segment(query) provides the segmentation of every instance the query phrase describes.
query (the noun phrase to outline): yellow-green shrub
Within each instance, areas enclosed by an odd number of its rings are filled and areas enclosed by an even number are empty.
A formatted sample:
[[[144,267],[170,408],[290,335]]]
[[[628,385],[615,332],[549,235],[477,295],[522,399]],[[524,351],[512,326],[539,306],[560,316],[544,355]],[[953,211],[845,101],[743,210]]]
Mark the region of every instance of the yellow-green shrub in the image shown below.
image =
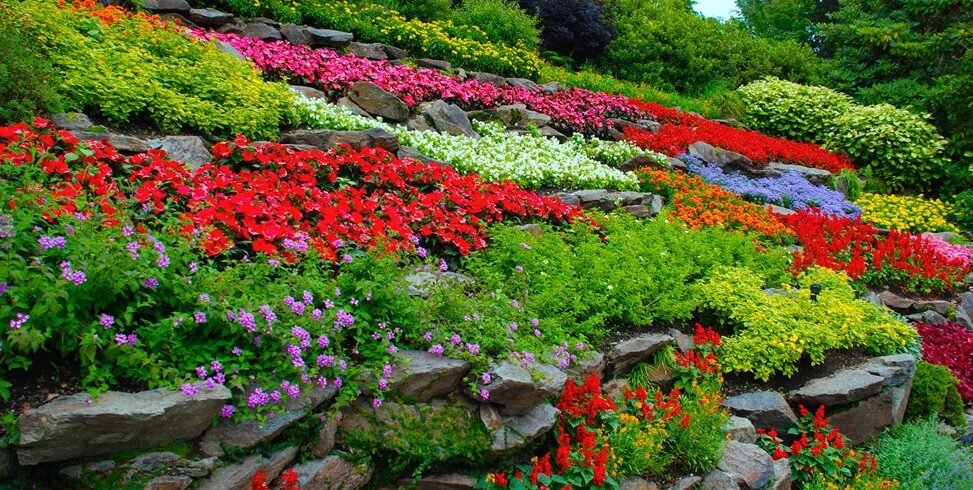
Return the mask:
[[[227,136],[240,133],[259,138],[274,137],[292,110],[292,96],[285,85],[266,83],[249,64],[221,51],[213,44],[195,40],[161,21],[128,14],[112,8],[59,7],[53,2],[38,0],[8,3],[4,15],[10,15],[25,33],[38,41],[59,74],[60,90],[69,109],[79,110],[103,116],[112,124],[145,119],[164,132],[197,131],[206,135]]]
[[[766,380],[774,374],[793,375],[800,360],[807,355],[813,365],[822,364],[828,351],[839,349],[861,348],[877,354],[900,352],[917,338],[915,330],[886,311],[856,297],[844,273],[818,268],[809,269],[798,278],[799,289],[771,295],[764,293],[760,276],[744,268],[725,268],[714,273],[702,286],[703,305],[736,327],[733,335],[724,337],[721,361],[726,370],[751,373],[759,379]],[[809,285],[818,283],[823,287],[816,301],[811,299]]]
[[[854,202],[862,208],[862,220],[883,228],[906,231],[918,232],[927,231],[960,231],[947,219],[952,211],[952,206],[937,199],[927,199],[920,195],[916,197],[865,193]]]

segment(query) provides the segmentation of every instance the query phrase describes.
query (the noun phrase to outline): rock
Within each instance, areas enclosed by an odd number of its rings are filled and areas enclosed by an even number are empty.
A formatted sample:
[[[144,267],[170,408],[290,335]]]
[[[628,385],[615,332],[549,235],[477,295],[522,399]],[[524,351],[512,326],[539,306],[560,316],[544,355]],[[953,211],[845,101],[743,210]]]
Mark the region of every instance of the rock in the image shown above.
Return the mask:
[[[154,13],[171,13],[188,14],[192,8],[186,0],[142,0],[142,7],[147,10]]]
[[[670,334],[674,339],[675,344],[681,353],[686,353],[695,347],[693,336],[688,335],[674,328],[670,329]]]
[[[130,464],[133,471],[144,473],[150,473],[162,468],[172,466],[180,461],[180,456],[171,452],[151,452],[142,454],[134,458]]]
[[[506,78],[492,73],[484,72],[468,72],[468,78],[481,83],[488,83],[499,87],[506,85]]]
[[[769,211],[778,215],[784,216],[796,214],[797,212],[788,208],[772,204],[767,203],[765,207]]]
[[[613,346],[607,357],[608,364],[613,367],[613,373],[615,376],[626,373],[629,370],[636,364],[647,359],[658,350],[664,346],[673,344],[674,340],[670,335],[664,334],[653,333],[638,336],[618,343]]]
[[[350,99],[368,113],[393,122],[402,122],[408,120],[410,113],[409,108],[400,98],[370,82],[355,82],[348,90],[347,94]]]
[[[539,86],[542,91],[546,93],[554,93],[568,90],[568,88],[558,82],[548,82]]]
[[[517,128],[522,129],[532,125],[532,126],[540,128],[548,125],[551,120],[550,116],[526,108],[525,104],[514,104],[512,105],[506,105],[484,110],[470,112],[469,116],[475,119],[491,121],[498,121],[511,128]]]
[[[207,476],[211,473],[217,462],[217,458],[213,457],[196,460],[182,460],[177,466],[175,470],[176,474],[193,478],[202,478]]]
[[[544,137],[553,138],[560,142],[564,142],[568,140],[568,136],[561,132],[555,129],[550,126],[544,126],[538,129],[539,133]]]
[[[285,39],[292,44],[297,45],[306,45],[310,44],[310,37],[304,26],[291,23],[286,23],[279,28],[280,32],[284,39]]]
[[[320,149],[326,150],[344,145],[348,145],[355,149],[361,149],[367,147],[379,147],[394,153],[399,149],[399,143],[397,137],[381,129],[371,129],[363,131],[306,130],[295,130],[282,134],[280,139],[281,143],[309,145]]]
[[[642,119],[635,122],[641,128],[653,134],[658,134],[661,128],[662,124],[656,121],[646,119]]]
[[[348,110],[357,115],[365,117],[371,117],[371,115],[369,114],[356,104],[346,97],[340,97],[337,101],[336,105],[343,107]]]
[[[697,476],[688,476],[679,479],[670,486],[665,490],[690,490],[696,487],[702,480],[702,478]]]
[[[438,132],[458,136],[466,136],[474,138],[481,137],[474,130],[466,114],[459,106],[447,103],[442,100],[437,100],[420,104],[417,110],[429,120]]]
[[[862,401],[853,408],[829,415],[833,426],[838,428],[849,440],[854,445],[870,441],[879,435],[884,428],[893,424],[895,420],[892,392],[887,390],[877,395]]]
[[[774,461],[774,473],[768,490],[791,490],[791,468],[787,458],[785,458]]]
[[[912,315],[909,315],[905,318],[917,323],[924,323],[932,325],[942,325],[947,323],[947,318],[932,310]]]
[[[973,330],[973,318],[970,317],[964,309],[959,308],[954,311],[954,321],[962,325],[968,330]]]
[[[542,364],[537,365],[536,369],[540,375],[540,379],[536,380],[530,371],[511,361],[504,361],[490,368],[492,379],[489,385],[478,383],[477,390],[484,388],[488,389],[490,393],[489,403],[501,405],[500,414],[506,416],[520,416],[529,414],[542,400],[559,395],[567,379],[567,375],[553,366]]]
[[[297,400],[290,400],[284,412],[270,413],[262,425],[258,420],[247,420],[237,424],[225,419],[221,420],[219,424],[207,431],[199,443],[200,450],[208,456],[222,457],[226,448],[243,449],[249,449],[263,442],[271,440],[298,421],[325,401],[333,397],[337,391],[332,385],[325,388],[316,387]]]
[[[232,14],[227,13],[210,8],[204,8],[200,9],[190,9],[188,13],[189,18],[192,22],[201,27],[212,28],[216,28],[226,24],[232,22],[233,18]]]
[[[83,473],[83,469],[82,465],[78,464],[65,467],[58,471],[58,474],[66,478],[74,480],[79,480]]]
[[[267,477],[267,481],[271,481],[297,456],[298,448],[292,446],[280,450],[267,457],[256,455],[249,456],[240,463],[219,468],[205,481],[199,486],[197,490],[250,490],[252,477],[259,471],[263,471]]]
[[[328,99],[327,94],[317,89],[311,87],[300,85],[290,85],[289,87],[291,91],[301,95],[309,99]]]
[[[327,29],[313,28],[304,28],[308,38],[308,44],[312,47],[343,48],[347,47],[354,38],[353,34],[346,32]]]
[[[869,291],[862,299],[867,302],[874,304],[876,306],[880,307],[884,306],[878,294],[873,291]]]
[[[118,152],[126,154],[134,154],[143,153],[149,151],[152,147],[146,142],[137,138],[125,135],[110,133],[99,133],[83,131],[70,131],[81,141],[91,140],[100,142],[105,140],[114,147]]]
[[[365,486],[371,478],[373,468],[369,465],[356,465],[338,456],[329,456],[322,459],[314,460],[292,467],[298,476],[298,484],[301,488],[314,489],[329,489],[356,490]]]
[[[739,416],[731,415],[729,418],[728,425],[722,430],[728,438],[742,443],[751,444],[755,443],[757,439],[757,434],[753,423],[748,419]]]
[[[619,166],[619,170],[626,171],[631,171],[646,168],[662,169],[667,168],[660,164],[658,160],[649,156],[640,155],[632,158]]]
[[[602,394],[607,398],[617,399],[623,396],[625,388],[628,387],[626,379],[612,379],[602,384]]]
[[[640,477],[631,476],[623,479],[620,483],[619,490],[660,490],[657,484],[648,481]]]
[[[216,41],[216,46],[222,51],[230,55],[239,60],[243,61],[247,60],[237,49],[228,43],[221,41]]]
[[[231,399],[230,391],[219,385],[215,390],[202,390],[193,397],[187,397],[180,391],[158,390],[129,393],[111,391],[101,394],[96,402],[86,393],[59,397],[19,417],[20,445],[18,449],[18,459],[21,465],[33,465],[45,462],[60,461],[82,456],[92,456],[125,450],[151,448],[195,438],[210,424],[222,405]]]
[[[523,88],[529,90],[533,90],[539,87],[539,85],[533,81],[525,78],[506,78],[506,84],[513,87]]]
[[[392,65],[397,65],[401,64],[400,60],[407,57],[408,55],[407,51],[397,47],[383,44],[382,46],[384,50]]]
[[[581,203],[580,199],[576,195],[569,193],[563,192],[559,192],[554,196],[561,200],[563,204],[570,205],[579,206]]]
[[[338,416],[327,416],[323,422],[323,425],[319,432],[317,441],[314,446],[312,451],[314,456],[318,458],[322,458],[330,454],[335,445],[336,435],[340,420]]]
[[[605,366],[605,358],[603,354],[597,351],[592,351],[589,355],[583,357],[579,355],[579,359],[567,367],[564,371],[569,378],[580,384],[591,374],[595,374],[601,379]]]
[[[666,157],[666,159],[672,169],[681,170],[684,172],[688,172],[688,165],[683,160],[673,157]]]
[[[901,297],[887,290],[877,294],[882,303],[890,308],[898,310],[911,310],[915,303],[913,300]]]
[[[548,403],[543,403],[536,406],[526,414],[519,416],[500,416],[491,405],[481,405],[480,410],[481,419],[491,435],[491,443],[490,454],[495,457],[512,452],[525,446],[533,440],[551,430],[555,424],[559,411]]]
[[[269,25],[262,23],[248,23],[243,27],[242,34],[244,36],[266,41],[281,40],[283,39],[281,32],[277,29]]]
[[[430,158],[413,148],[402,146],[397,153],[397,157],[401,159],[409,158],[427,163],[434,163],[445,166],[451,166],[447,163]]]
[[[409,399],[414,399],[418,401],[427,401],[433,398],[442,396],[455,391],[470,368],[470,364],[466,361],[439,356],[423,351],[404,350],[396,354],[395,365],[393,372],[393,382],[390,386],[391,390]]]
[[[431,272],[421,271],[406,275],[405,280],[408,284],[408,295],[415,297],[425,297],[428,293],[430,288],[436,285],[458,285],[458,287],[462,287],[467,284],[471,284],[472,280],[461,274],[449,271],[444,272],[440,271]]]
[[[64,113],[54,114],[50,116],[50,120],[56,128],[72,131],[84,131],[92,127],[93,125],[89,118],[85,114],[77,112],[71,112],[69,113]]]
[[[526,223],[528,224],[518,225],[516,228],[529,234],[535,237],[541,236],[544,232],[544,228],[540,225],[536,223]],[[568,370],[570,371],[570,367]]]
[[[219,33],[228,33],[236,35],[242,35],[244,24],[238,21],[234,21],[223,25],[216,29]]]
[[[959,309],[963,310],[969,317],[973,318],[973,292],[965,292],[959,296]],[[973,275],[973,273],[970,274]]]
[[[424,478],[418,482],[416,489],[419,490],[471,490],[475,488],[477,480],[469,476],[455,473],[454,474],[438,475]]]
[[[819,185],[829,185],[832,173],[826,170],[806,167],[798,165],[775,162],[771,162],[767,164],[767,168],[783,173],[788,171],[792,172],[796,172],[800,174],[810,182]]]
[[[688,153],[701,159],[706,162],[731,170],[738,170],[750,176],[780,176],[779,171],[755,164],[752,160],[741,154],[718,148],[701,141],[689,145],[688,149]]]
[[[166,136],[160,140],[150,140],[149,144],[156,148],[164,150],[170,159],[183,162],[194,170],[212,161],[212,155],[209,151],[206,144],[203,139],[197,136]]]
[[[622,209],[627,213],[638,218],[647,218],[653,216],[649,208],[643,205],[632,205],[630,206],[624,206]]]
[[[740,488],[740,486],[732,476],[720,470],[713,470],[704,477],[699,488],[701,490],[735,490]]]
[[[436,129],[430,122],[427,118],[421,115],[415,115],[406,122],[406,126],[408,130],[415,131],[436,131]]]
[[[770,391],[759,391],[734,396],[727,399],[723,402],[723,406],[729,409],[732,414],[749,419],[757,429],[776,429],[779,434],[786,434],[789,429],[797,423],[797,417],[781,393]]]
[[[388,56],[384,48],[384,45],[380,43],[366,43],[350,42],[347,47],[349,53],[357,57],[375,60],[387,60]]]
[[[916,359],[911,354],[898,354],[874,358],[869,361],[861,368],[872,374],[883,378],[886,386],[901,386],[910,380],[914,374],[915,370]]]
[[[756,489],[763,488],[770,480],[774,473],[774,464],[770,455],[754,444],[747,444],[731,440],[726,443],[723,456],[716,467],[731,476],[739,483],[744,484],[746,488]]]
[[[416,65],[421,68],[425,68],[445,71],[450,69],[451,65],[449,62],[441,60],[423,58],[416,60]]]
[[[828,377],[811,380],[802,387],[788,393],[788,399],[793,404],[803,405],[812,410],[821,405],[830,406],[849,404],[863,399],[878,393],[884,385],[885,379],[870,373],[863,369],[844,369]]]
[[[100,461],[97,461],[85,464],[85,471],[92,473],[102,475],[110,473],[116,468],[117,464],[112,460],[104,460]]]
[[[931,301],[918,301],[913,304],[913,308],[920,311],[934,311],[941,315],[947,315],[953,307],[952,303],[948,301],[936,300]]]
[[[573,192],[573,195],[577,197],[581,206],[587,209],[599,209],[605,211],[610,211],[620,206],[649,205],[655,206],[657,204],[661,210],[661,198],[655,204],[653,195],[649,193],[633,192],[629,191],[619,192],[608,191],[603,189],[591,189]]]
[[[193,481],[191,477],[179,475],[161,475],[150,480],[143,488],[143,490],[184,490],[190,487]]]

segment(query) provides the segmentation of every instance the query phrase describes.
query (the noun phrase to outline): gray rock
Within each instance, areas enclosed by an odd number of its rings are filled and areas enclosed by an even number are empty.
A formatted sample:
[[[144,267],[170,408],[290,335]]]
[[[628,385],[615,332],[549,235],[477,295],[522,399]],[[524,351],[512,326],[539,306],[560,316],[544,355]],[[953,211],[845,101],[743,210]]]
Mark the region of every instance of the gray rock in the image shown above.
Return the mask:
[[[723,406],[729,409],[732,414],[749,419],[757,429],[776,429],[779,434],[786,434],[789,429],[797,423],[797,417],[781,393],[770,391],[759,391],[734,396],[727,399],[723,402]]]
[[[85,470],[91,473],[96,474],[102,475],[110,473],[117,467],[116,463],[112,460],[104,460],[87,463],[85,465]]]
[[[408,106],[397,96],[370,82],[355,82],[348,90],[347,95],[351,100],[368,113],[393,122],[404,122],[409,118],[410,112]]]
[[[149,481],[143,488],[143,490],[184,490],[190,487],[193,481],[190,477],[182,475],[160,475]]]
[[[280,142],[288,144],[298,144],[309,145],[324,150],[338,147],[342,145],[348,145],[355,149],[361,149],[367,147],[379,147],[394,153],[399,149],[398,137],[380,129],[370,129],[363,131],[306,130],[294,130],[281,135]]]
[[[818,405],[832,406],[852,403],[873,395],[879,392],[885,384],[885,378],[870,373],[864,369],[844,369],[828,377],[811,380],[802,387],[788,393],[788,398],[791,403],[806,406],[810,409],[815,409]]]
[[[670,329],[670,335],[673,336],[676,347],[683,353],[686,353],[695,347],[693,336],[686,334],[674,328]]]
[[[790,171],[799,173],[810,182],[819,185],[827,185],[830,181],[832,173],[826,170],[813,168],[797,165],[774,162],[770,162],[767,166],[767,168],[778,171],[782,173]]]
[[[134,154],[143,153],[148,151],[152,148],[146,141],[130,136],[112,133],[101,133],[82,131],[71,131],[80,141],[89,141],[91,140],[100,142],[106,139],[118,152],[126,154]]]
[[[662,124],[656,121],[645,119],[637,120],[636,124],[641,128],[654,134],[658,134],[661,128]]]
[[[533,440],[551,430],[555,424],[559,411],[548,403],[543,403],[536,406],[524,415],[518,416],[500,416],[491,405],[480,405],[480,416],[491,436],[491,446],[490,451],[491,456],[498,456],[509,453],[524,447]]]
[[[406,122],[406,126],[408,130],[415,131],[436,131],[436,129],[430,122],[427,118],[421,115],[415,115]]]
[[[728,425],[722,430],[728,438],[742,443],[751,444],[755,443],[757,439],[757,434],[753,423],[748,419],[739,416],[729,415]]]
[[[214,457],[197,460],[184,460],[180,461],[175,470],[175,473],[184,476],[196,479],[208,476],[213,470],[218,460]]]
[[[968,330],[973,330],[973,320],[965,310],[961,308],[959,308],[954,311],[954,321],[962,325]]]
[[[203,8],[201,9],[190,9],[188,15],[190,20],[197,25],[201,27],[216,28],[226,24],[233,20],[234,15],[210,8]]]
[[[332,385],[325,388],[316,387],[297,400],[292,400],[288,402],[286,411],[273,413],[267,417],[263,424],[256,420],[247,420],[237,424],[225,419],[221,420],[219,424],[207,431],[199,443],[200,450],[208,456],[218,457],[224,455],[224,449],[232,448],[237,449],[249,449],[263,442],[271,440],[298,421],[325,401],[333,397],[337,391]]]
[[[916,360],[911,354],[897,354],[874,358],[869,361],[861,368],[872,374],[884,378],[884,386],[901,386],[914,376]]]
[[[491,121],[498,121],[511,128],[517,128],[522,129],[532,125],[532,126],[540,128],[548,125],[551,120],[550,116],[526,108],[525,104],[514,104],[512,105],[506,105],[484,110],[470,112],[469,116],[475,119]]]
[[[597,351],[592,351],[586,355],[578,355],[579,359],[567,367],[564,371],[568,377],[578,383],[582,383],[589,375],[596,374],[599,378],[602,376],[605,366],[605,356],[601,353]]]
[[[451,65],[449,62],[441,60],[423,58],[416,60],[416,65],[421,68],[425,68],[445,71],[450,69]]]
[[[404,50],[400,48],[394,46],[388,45],[382,45],[382,46],[389,60],[391,65],[402,65],[401,60],[407,57],[408,53]]]
[[[20,443],[18,450],[18,459],[21,465],[33,465],[45,462],[60,461],[82,456],[92,456],[125,450],[150,448],[195,438],[210,424],[222,405],[232,397],[225,387],[219,386],[212,391],[204,390],[190,398],[179,391],[165,390],[144,391],[139,393],[105,392],[94,402],[86,392],[58,398],[19,417]]]
[[[690,490],[694,488],[702,482],[702,478],[698,476],[688,476],[679,479],[665,490]]]
[[[149,144],[156,148],[163,149],[171,160],[180,161],[186,164],[194,170],[212,161],[212,156],[204,140],[197,136],[166,136],[160,140],[150,140]]]
[[[369,465],[356,465],[338,456],[329,456],[322,459],[309,461],[293,467],[298,476],[298,483],[301,488],[316,489],[329,489],[356,490],[365,486],[371,478],[373,468]]]
[[[492,73],[484,72],[469,72],[467,76],[470,79],[483,83],[488,83],[499,87],[506,85],[506,78]]]
[[[770,480],[774,473],[774,464],[770,455],[754,444],[747,444],[731,440],[726,443],[723,456],[716,467],[732,477],[747,488],[756,489],[763,488]]]
[[[638,218],[647,218],[653,216],[650,209],[644,205],[631,205],[629,206],[623,206],[622,209],[627,213]]]
[[[963,292],[959,297],[959,309],[963,310],[969,317],[973,318],[973,292]],[[970,274],[973,275],[973,273]]]
[[[351,42],[347,47],[349,53],[357,57],[375,60],[388,60],[388,55],[384,49],[384,45],[380,43],[365,43]]]
[[[673,157],[665,157],[672,169],[683,170],[681,171],[688,172],[688,165],[683,161],[677,158]]]
[[[947,319],[942,315],[934,311],[929,310],[921,313],[911,315],[907,315],[907,319],[917,323],[924,323],[932,325],[942,325],[947,323]]]
[[[879,307],[884,306],[878,294],[873,291],[869,291],[862,299],[867,302],[871,303]]]
[[[186,0],[143,0],[142,3],[143,8],[154,13],[171,13],[188,14],[192,8]]]
[[[774,474],[769,487],[768,490],[791,490],[791,474],[792,472],[787,458],[785,458],[774,461]]]
[[[658,205],[661,211],[661,198],[655,204],[653,195],[649,193],[633,192],[629,191],[619,192],[609,191],[602,189],[591,189],[573,192],[573,195],[577,197],[581,206],[587,209],[599,209],[605,211],[610,211],[619,207],[640,205],[651,206]]]
[[[542,84],[539,86],[542,91],[546,93],[554,93],[568,90],[568,88],[558,82],[550,82]]]
[[[396,354],[395,365],[393,372],[394,381],[389,388],[403,397],[420,401],[427,401],[433,398],[442,396],[455,391],[470,368],[470,364],[466,361],[439,356],[423,351],[404,350]]]
[[[242,35],[243,29],[245,24],[235,19],[234,21],[223,25],[216,29],[219,33],[230,33],[236,35]]]
[[[266,41],[279,40],[283,39],[281,32],[277,29],[269,25],[262,23],[248,23],[243,27],[242,34],[244,36],[258,39]]]
[[[406,275],[405,280],[408,284],[408,295],[415,297],[424,297],[428,295],[430,288],[443,285],[462,287],[467,284],[471,284],[472,280],[461,274],[449,271],[439,271],[431,272],[421,271]]]
[[[181,458],[177,454],[170,452],[152,452],[142,454],[134,458],[130,464],[133,471],[144,473],[150,473],[162,468],[172,466],[179,462]]]
[[[329,455],[335,445],[336,435],[340,420],[338,416],[328,416],[324,421],[318,435],[318,439],[314,446],[312,451],[314,456],[318,458],[322,458]]]
[[[291,91],[301,95],[309,99],[328,99],[327,94],[317,89],[311,87],[300,85],[290,85],[289,87]]]
[[[537,130],[544,137],[553,138],[560,142],[564,142],[568,140],[568,136],[550,126],[545,125]]]
[[[401,159],[409,158],[427,163],[434,163],[445,166],[452,166],[447,163],[430,158],[413,148],[402,146],[397,153],[397,157]]]
[[[525,78],[507,78],[505,81],[507,85],[515,87],[522,88],[529,90],[533,90],[539,87],[539,85],[533,81]]]
[[[239,60],[244,61],[248,60],[237,49],[228,43],[223,41],[216,41],[216,45],[218,49],[230,55]]]
[[[336,105],[343,107],[348,110],[357,115],[365,117],[371,117],[371,115],[369,114],[356,104],[347,97],[340,97],[337,101]]]
[[[571,193],[563,192],[559,192],[555,194],[555,197],[559,198],[564,204],[569,205],[573,205],[577,206],[581,205],[580,199],[575,195]]]
[[[884,428],[893,425],[895,421],[895,408],[893,402],[893,394],[889,389],[877,395],[862,401],[852,408],[841,412],[830,414],[830,418],[833,426],[838,428],[849,440],[854,445],[870,441],[879,435]]]
[[[313,28],[306,28],[305,31],[308,37],[308,44],[313,47],[343,48],[348,46],[350,42],[352,42],[354,38],[353,34],[346,32],[327,29]]]
[[[619,485],[619,490],[659,490],[658,485],[653,482],[650,482],[640,477],[632,476],[622,479]]]
[[[267,457],[256,455],[249,456],[240,463],[218,468],[210,478],[201,483],[197,490],[247,490],[251,488],[251,480],[258,471],[263,471],[267,477],[267,481],[271,481],[279,475],[283,470],[297,455],[298,448],[292,446],[280,450]]]
[[[662,169],[667,167],[663,166],[658,160],[649,156],[640,155],[632,158],[619,166],[619,170],[626,171],[631,171],[646,168]]]
[[[282,37],[292,44],[299,45],[306,45],[310,44],[310,37],[306,30],[305,26],[289,23],[282,25],[279,29]]]
[[[701,159],[707,162],[729,170],[735,170],[740,171],[750,176],[764,176],[771,177],[780,175],[779,171],[763,166],[755,164],[752,160],[741,154],[718,148],[701,141],[691,144],[688,148],[688,153]]]
[[[901,297],[889,291],[883,291],[878,294],[879,298],[884,305],[897,310],[908,310],[913,308],[915,301],[910,299]]]
[[[653,333],[642,335],[617,343],[607,355],[607,363],[613,367],[613,374],[617,376],[625,373],[639,362],[646,360],[659,349],[667,345],[671,345],[674,341],[672,335]]]
[[[478,383],[477,390],[484,388],[489,390],[490,394],[489,403],[501,406],[500,414],[506,416],[520,416],[529,414],[542,400],[559,395],[567,379],[567,375],[553,366],[542,364],[535,366],[539,374],[539,379],[535,380],[531,372],[512,361],[504,361],[490,369],[492,379],[489,385]],[[479,393],[474,393],[477,398]]]
[[[70,131],[83,131],[92,127],[93,125],[89,118],[85,114],[77,112],[71,112],[69,113],[61,113],[51,115],[50,120],[54,125],[55,127]]]
[[[933,300],[931,301],[918,301],[914,303],[913,308],[920,311],[934,311],[941,315],[947,315],[954,306],[949,301],[937,300]]]
[[[720,470],[713,470],[705,476],[700,484],[699,490],[736,490],[741,488],[734,477]]]
[[[469,476],[456,473],[426,477],[419,481],[416,488],[418,490],[474,490],[477,480]]]
[[[466,136],[474,138],[480,138],[479,134],[475,132],[466,114],[459,106],[447,103],[442,100],[437,100],[420,104],[417,111],[428,119],[436,130],[441,133],[457,136]]]
[[[83,473],[83,469],[82,465],[78,464],[65,467],[59,470],[58,474],[66,478],[74,480],[79,480]]]

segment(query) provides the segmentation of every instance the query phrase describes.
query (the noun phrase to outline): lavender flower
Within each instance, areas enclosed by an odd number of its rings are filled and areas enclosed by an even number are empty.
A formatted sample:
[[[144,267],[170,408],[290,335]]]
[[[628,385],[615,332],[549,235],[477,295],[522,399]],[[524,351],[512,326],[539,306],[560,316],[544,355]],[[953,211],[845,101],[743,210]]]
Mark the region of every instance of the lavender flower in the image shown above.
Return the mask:
[[[5,283],[0,283],[0,296],[1,296],[11,289],[11,288],[8,284],[4,282]]]
[[[489,385],[492,381],[492,377],[490,373],[486,372],[484,372],[481,376],[481,382],[485,385]]]
[[[376,409],[381,407],[382,405],[382,400],[379,398],[374,398],[372,402],[372,406]]]
[[[100,323],[104,329],[109,329],[114,325],[115,321],[114,316],[107,314],[102,314],[100,318]]]
[[[208,320],[207,319],[205,312],[195,312],[193,315],[195,323],[199,324],[204,323]]]
[[[198,300],[202,303],[208,303],[212,300],[211,299],[209,295],[205,293],[201,293],[198,297]]]
[[[490,392],[486,388],[482,388],[479,393],[480,398],[485,401],[489,399],[490,395]]]
[[[161,268],[168,268],[170,264],[170,258],[166,255],[160,255],[156,261],[156,264]]]
[[[30,317],[29,315],[17,312],[13,319],[10,320],[9,325],[11,329],[16,330],[20,329],[29,319]]]
[[[191,397],[197,394],[199,390],[198,386],[194,383],[185,383],[180,388],[186,397]]]
[[[53,237],[47,236],[42,236],[37,240],[41,247],[42,251],[45,251],[51,248],[64,248],[66,244],[66,238],[58,236]]]
[[[442,355],[444,351],[444,347],[440,344],[436,344],[429,349],[428,352],[435,355]]]
[[[226,404],[221,407],[220,412],[220,416],[224,418],[231,418],[234,412],[234,406],[232,405]]]
[[[159,283],[158,279],[154,277],[146,278],[143,282],[143,286],[144,286],[150,289],[154,289],[158,287]]]

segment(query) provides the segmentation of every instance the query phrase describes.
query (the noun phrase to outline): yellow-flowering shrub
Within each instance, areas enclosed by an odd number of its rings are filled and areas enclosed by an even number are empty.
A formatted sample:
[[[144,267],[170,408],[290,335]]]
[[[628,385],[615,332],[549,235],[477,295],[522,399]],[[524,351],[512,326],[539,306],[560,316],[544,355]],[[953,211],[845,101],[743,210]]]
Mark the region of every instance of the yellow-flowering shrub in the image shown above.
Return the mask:
[[[935,232],[944,231],[960,231],[947,218],[952,211],[950,204],[942,202],[938,199],[928,199],[921,196],[906,196],[865,193],[854,203],[861,207],[863,221],[872,223],[879,227],[897,230],[915,232],[931,231]]]

